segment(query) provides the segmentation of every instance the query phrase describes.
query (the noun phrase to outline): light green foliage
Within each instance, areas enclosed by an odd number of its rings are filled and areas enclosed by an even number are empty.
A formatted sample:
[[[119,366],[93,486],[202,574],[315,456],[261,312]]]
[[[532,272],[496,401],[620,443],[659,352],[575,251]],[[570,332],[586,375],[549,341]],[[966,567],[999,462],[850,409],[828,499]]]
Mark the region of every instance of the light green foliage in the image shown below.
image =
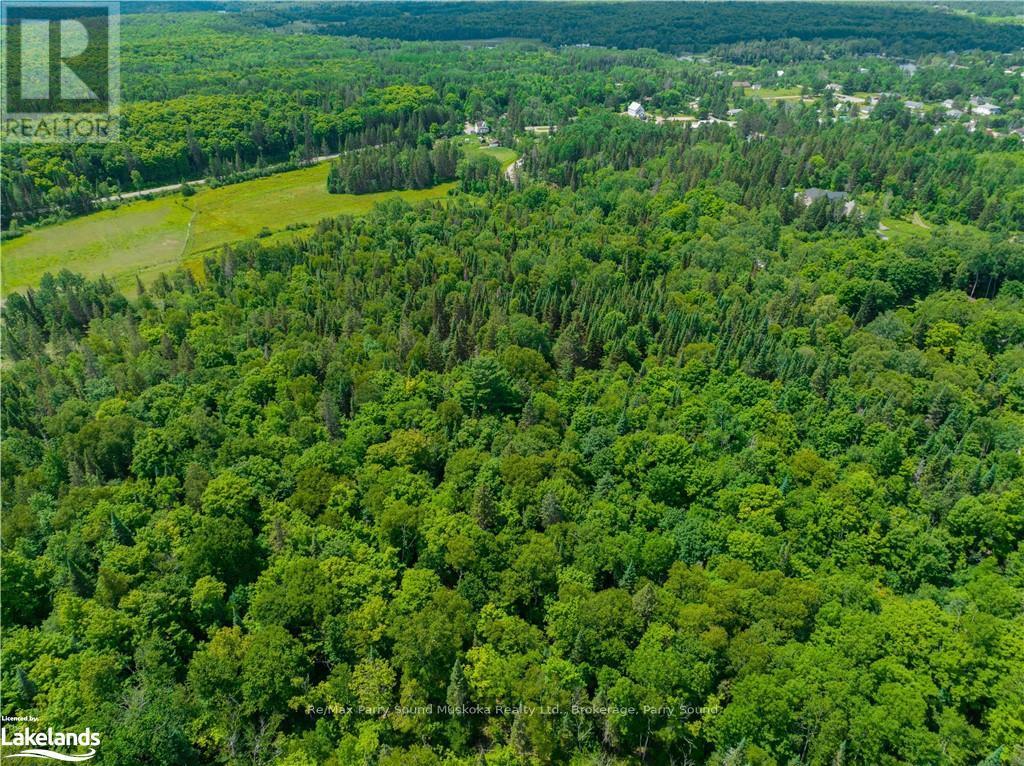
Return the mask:
[[[223,178],[253,168],[259,143],[313,144],[393,147],[372,156],[417,158],[481,117],[524,159],[515,184],[494,175],[511,156],[469,143],[471,194],[452,192],[445,204],[328,197],[323,166],[81,217],[10,240],[3,257],[18,260],[51,232],[74,258],[104,235],[94,225],[162,207],[197,210],[189,247],[202,250],[201,278],[183,269],[158,275],[130,301],[108,280],[62,272],[4,300],[2,710],[60,730],[89,726],[103,735],[97,764],[444,764],[679,764],[785,766],[1009,766],[1024,758],[1024,548],[1024,246],[1020,240],[1019,143],[912,120],[898,102],[874,120],[820,121],[816,105],[775,108],[740,96],[730,78],[773,78],[818,93],[832,74],[849,90],[894,88],[905,81],[890,57],[850,56],[850,42],[741,41],[705,64],[638,50],[372,41],[296,25],[290,5],[236,13],[131,14],[125,43],[133,117],[167,130],[136,141],[145,169],[191,156],[185,116],[194,105],[198,151],[222,150]],[[929,61],[905,84],[909,95],[992,87],[1012,103],[1020,88],[985,51]],[[650,96],[652,109],[698,100],[702,112],[743,103],[736,127],[642,122],[617,115],[624,101]],[[864,213],[793,201],[795,189],[845,182]],[[875,229],[882,214],[917,221],[885,241]],[[159,26],[174,18],[191,47],[167,48]],[[68,165],[12,177],[29,189]],[[266,90],[267,125],[253,122],[254,90]],[[545,138],[522,136],[522,126],[556,123]],[[307,13],[357,13],[348,7],[308,6]],[[280,226],[309,223],[295,241]]]

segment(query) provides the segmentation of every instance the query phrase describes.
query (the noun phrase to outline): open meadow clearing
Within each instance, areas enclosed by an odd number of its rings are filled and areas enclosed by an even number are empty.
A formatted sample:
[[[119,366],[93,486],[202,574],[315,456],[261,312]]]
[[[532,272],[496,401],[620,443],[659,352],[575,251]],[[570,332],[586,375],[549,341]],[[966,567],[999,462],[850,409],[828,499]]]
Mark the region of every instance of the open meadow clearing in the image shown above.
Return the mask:
[[[322,218],[345,214],[362,216],[381,200],[398,197],[414,202],[443,197],[456,185],[448,182],[426,190],[404,190],[361,195],[329,194],[326,189],[327,162],[316,166],[213,189],[200,189],[191,198],[177,194],[135,202],[29,232],[3,245],[3,295],[38,283],[43,274],[67,268],[93,278],[106,274],[122,287],[131,287],[138,275],[144,282],[177,265],[199,262],[202,254],[225,244],[256,235],[266,228],[275,233],[302,225],[311,226]]]
[[[322,163],[315,166],[213,189],[200,188],[189,198],[176,193],[153,199],[145,199],[34,230],[2,245],[2,295],[37,284],[44,274],[67,268],[91,278],[107,275],[123,288],[133,289],[136,275],[146,283],[158,274],[180,264],[190,266],[200,263],[202,255],[225,244],[269,232],[283,239],[326,218],[341,215],[363,215],[381,200],[399,197],[411,203],[442,198],[457,186],[455,182],[443,183],[428,189],[393,191],[357,195],[328,193],[325,186],[330,163]],[[467,154],[487,153],[506,166],[516,159],[516,152],[505,147],[484,147],[474,140],[463,142]]]
[[[765,100],[799,100],[801,96],[801,88],[797,87],[787,87],[783,88],[744,88],[744,95],[748,97],[759,98]]]
[[[461,145],[466,156],[471,157],[480,154],[486,154],[498,160],[504,170],[513,162],[517,159],[518,155],[516,151],[507,147],[492,147],[484,145],[476,138],[469,136],[461,139]]]

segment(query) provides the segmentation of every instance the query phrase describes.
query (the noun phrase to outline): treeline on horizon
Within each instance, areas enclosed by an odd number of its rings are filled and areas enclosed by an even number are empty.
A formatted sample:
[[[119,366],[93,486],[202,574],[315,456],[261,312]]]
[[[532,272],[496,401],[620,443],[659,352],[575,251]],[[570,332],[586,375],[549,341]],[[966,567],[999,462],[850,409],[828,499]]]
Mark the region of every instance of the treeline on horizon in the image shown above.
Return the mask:
[[[788,2],[699,3],[679,2],[609,3],[552,3],[509,2],[497,4],[464,2],[436,3],[413,2],[369,3],[329,3],[276,6],[240,4],[236,7],[271,27],[300,20],[320,25],[320,33],[415,40],[463,40],[505,38],[534,38],[553,45],[587,44],[623,48],[651,48],[670,53],[701,50],[752,40],[794,38],[811,41],[870,41],[874,51],[906,56],[975,49],[1009,51],[1024,45],[1024,27],[990,23],[965,15],[907,5]]]

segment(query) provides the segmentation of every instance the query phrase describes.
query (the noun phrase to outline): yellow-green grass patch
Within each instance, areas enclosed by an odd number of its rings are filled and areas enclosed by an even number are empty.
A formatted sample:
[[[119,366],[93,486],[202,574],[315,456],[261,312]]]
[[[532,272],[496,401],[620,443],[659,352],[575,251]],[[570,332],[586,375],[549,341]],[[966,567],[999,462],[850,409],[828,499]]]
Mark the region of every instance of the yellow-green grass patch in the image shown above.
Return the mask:
[[[788,88],[762,88],[758,89],[748,88],[744,88],[744,95],[748,97],[760,98],[767,100],[777,100],[782,99],[786,100],[793,99],[798,99],[801,95],[801,88],[797,87],[790,87]]]
[[[518,154],[512,149],[507,147],[490,147],[483,144],[476,138],[472,136],[468,136],[461,139],[461,144],[467,157],[481,154],[493,157],[500,162],[503,169],[507,168],[510,165],[518,158]]]
[[[316,166],[213,189],[199,189],[191,198],[175,194],[151,200],[138,201],[30,231],[2,245],[2,295],[36,285],[46,271],[54,273],[65,268],[95,279],[104,274],[123,287],[133,286],[136,275],[148,282],[159,273],[196,260],[200,255],[228,243],[255,236],[265,228],[287,236],[286,227],[311,226],[321,219],[344,214],[363,215],[383,199],[399,197],[412,203],[445,197],[456,184],[448,183],[423,190],[394,191],[360,195],[330,194],[326,191],[327,162]]]

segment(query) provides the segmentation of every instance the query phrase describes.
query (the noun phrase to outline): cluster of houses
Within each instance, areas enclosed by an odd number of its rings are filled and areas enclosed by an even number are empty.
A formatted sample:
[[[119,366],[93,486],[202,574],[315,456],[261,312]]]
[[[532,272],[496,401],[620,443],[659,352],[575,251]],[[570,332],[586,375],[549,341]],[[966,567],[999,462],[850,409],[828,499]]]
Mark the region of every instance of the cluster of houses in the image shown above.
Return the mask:
[[[953,99],[945,99],[941,104],[945,118],[952,121],[958,121],[969,114],[975,117],[990,117],[1002,114],[1002,107],[982,97],[972,95],[967,105],[962,110]],[[844,104],[857,106],[857,116],[863,119],[868,118],[881,99],[898,95],[886,92],[864,96],[844,95],[842,86],[836,83],[830,83],[824,87],[833,94],[837,110]],[[902,102],[904,107],[918,117],[923,116],[928,105],[924,102],[908,99]],[[977,128],[977,119],[972,119],[964,124],[972,133]]]
[[[711,115],[704,119],[695,119],[689,116],[679,115],[665,117],[657,114],[654,118],[655,124],[659,125],[668,122],[687,122],[693,128],[717,124],[724,124],[734,128],[736,124],[735,120],[724,119]],[[625,114],[632,118],[645,121],[650,117],[640,102],[634,101],[627,106]],[[742,109],[734,108],[727,111],[727,117],[734,117],[741,113]],[[697,104],[693,103],[690,108],[697,109]]]

